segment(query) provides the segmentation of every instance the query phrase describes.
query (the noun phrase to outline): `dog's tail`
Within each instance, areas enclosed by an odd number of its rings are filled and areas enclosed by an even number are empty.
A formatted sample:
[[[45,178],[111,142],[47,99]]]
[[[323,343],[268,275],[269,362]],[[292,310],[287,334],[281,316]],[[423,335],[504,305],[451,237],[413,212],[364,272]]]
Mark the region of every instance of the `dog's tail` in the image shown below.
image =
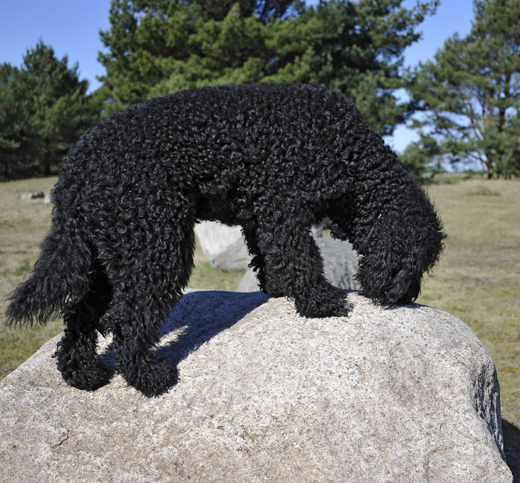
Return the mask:
[[[85,235],[79,228],[77,220],[62,216],[59,211],[55,209],[51,229],[41,244],[41,253],[29,278],[17,287],[8,299],[9,304],[6,313],[6,324],[12,326],[31,326],[37,323],[44,324],[53,316],[59,313],[64,307],[66,302],[78,300],[88,292],[90,281],[94,271],[94,259],[91,246]]]

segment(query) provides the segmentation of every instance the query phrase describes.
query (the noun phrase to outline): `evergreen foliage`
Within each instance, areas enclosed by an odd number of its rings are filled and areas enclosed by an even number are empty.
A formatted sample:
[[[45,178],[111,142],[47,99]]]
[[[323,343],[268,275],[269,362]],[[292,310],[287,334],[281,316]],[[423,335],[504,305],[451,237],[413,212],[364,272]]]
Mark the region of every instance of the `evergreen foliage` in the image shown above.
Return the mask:
[[[436,139],[432,136],[421,132],[421,136],[419,141],[410,143],[399,157],[401,163],[404,168],[422,182],[424,182],[427,175],[432,178],[438,173],[443,171],[440,161],[440,157],[441,153]],[[428,163],[424,162],[428,159]]]
[[[520,175],[520,120],[518,111],[520,104],[520,0],[474,0],[475,19],[470,34],[462,39],[456,34],[449,38],[435,56],[435,60],[420,64],[413,74],[410,91],[420,108],[426,111],[420,120],[413,120],[412,126],[421,129],[421,139],[407,150],[419,153],[423,146],[430,146],[429,151],[422,150],[423,162],[443,158],[455,163],[478,160],[485,165],[489,177]],[[432,129],[426,135],[423,131],[426,125]]]
[[[307,7],[299,0],[238,0],[234,3],[224,0],[209,1],[201,0],[112,0],[110,12],[111,29],[100,34],[108,53],[100,53],[98,58],[106,69],[106,75],[100,79],[103,83],[103,94],[108,101],[105,105],[105,115],[146,99],[197,86],[262,82],[300,82],[325,84],[329,89],[338,90],[354,101],[372,127],[384,135],[391,134],[396,125],[405,121],[414,110],[414,103],[401,103],[394,95],[395,90],[406,85],[401,73],[403,50],[421,37],[416,29],[425,16],[435,11],[439,0],[421,1],[411,10],[401,7],[402,0],[323,0],[315,7]]]
[[[16,75],[17,69],[8,63],[0,64],[0,159],[2,172],[0,176],[9,179],[13,164],[20,164],[15,158],[19,158],[20,152],[21,142],[23,138],[22,125],[21,121],[14,97],[13,89],[9,88],[12,84],[13,75]]]
[[[99,118],[99,109],[87,94],[88,80],[79,81],[78,65],[68,68],[67,56],[60,60],[55,57],[53,49],[40,41],[34,49],[28,49],[20,69],[5,63],[0,66],[0,151],[1,167],[0,178],[7,179],[44,175],[48,176],[62,163],[67,152],[86,128],[96,123]]]

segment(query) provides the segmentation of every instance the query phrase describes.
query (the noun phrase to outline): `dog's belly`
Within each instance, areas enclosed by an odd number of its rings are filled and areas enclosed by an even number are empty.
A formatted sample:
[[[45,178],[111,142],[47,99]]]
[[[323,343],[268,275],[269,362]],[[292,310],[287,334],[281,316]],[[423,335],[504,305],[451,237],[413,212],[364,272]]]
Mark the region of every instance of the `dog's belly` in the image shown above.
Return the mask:
[[[197,201],[196,206],[196,212],[195,216],[197,220],[204,221],[218,221],[229,226],[240,225],[247,217],[242,212],[242,216],[239,216],[236,205],[228,198],[225,197],[213,198],[200,197]]]

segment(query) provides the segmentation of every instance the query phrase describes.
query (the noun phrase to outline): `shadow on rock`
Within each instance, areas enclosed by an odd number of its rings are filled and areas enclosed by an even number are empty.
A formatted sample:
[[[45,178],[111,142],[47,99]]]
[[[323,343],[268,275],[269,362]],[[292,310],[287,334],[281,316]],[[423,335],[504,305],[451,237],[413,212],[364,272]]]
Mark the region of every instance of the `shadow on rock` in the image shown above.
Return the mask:
[[[157,348],[156,355],[167,359],[176,365],[206,342],[222,331],[231,327],[268,300],[270,296],[261,292],[243,293],[207,290],[186,293],[166,320],[160,335],[165,344]],[[111,344],[101,356],[102,361],[110,369],[110,377],[114,376],[115,351]]]

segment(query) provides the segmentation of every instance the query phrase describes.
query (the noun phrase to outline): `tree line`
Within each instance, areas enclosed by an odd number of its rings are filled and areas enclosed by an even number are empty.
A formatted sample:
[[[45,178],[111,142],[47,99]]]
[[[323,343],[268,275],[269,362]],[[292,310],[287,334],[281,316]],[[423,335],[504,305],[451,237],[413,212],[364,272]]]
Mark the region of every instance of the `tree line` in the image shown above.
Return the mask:
[[[477,160],[485,165],[489,177],[520,175],[520,123],[517,109],[520,36],[520,0],[475,0],[475,20],[470,34],[463,40],[454,34],[432,60],[411,69],[403,69],[403,51],[420,38],[420,25],[427,16],[435,13],[439,0],[418,1],[415,7],[408,9],[402,6],[403,0],[320,0],[319,5],[307,7],[301,0],[151,0],[111,0],[110,29],[99,34],[107,51],[97,56],[107,72],[100,79],[102,86],[89,96],[87,81],[79,79],[77,65],[68,68],[68,58],[57,59],[52,48],[41,42],[27,51],[20,68],[6,63],[0,65],[0,180],[55,174],[66,158],[67,152],[85,130],[113,112],[154,97],[197,86],[262,82],[293,82],[320,83],[347,96],[363,114],[371,127],[382,135],[391,135],[398,124],[407,123],[420,131],[420,140],[409,145],[401,157],[404,166],[419,177],[445,163],[461,163]],[[409,95],[405,101],[397,92],[404,87]]]
[[[85,130],[99,119],[99,108],[93,101],[93,96],[87,95],[88,81],[79,81],[77,64],[69,69],[67,56],[60,60],[55,57],[53,49],[39,42],[34,49],[29,49],[24,57],[22,66],[18,68],[6,63],[0,65],[0,179],[6,180],[39,176],[49,176],[56,172],[57,167],[62,164],[67,152]]]
[[[404,161],[423,169],[430,169],[443,161],[458,164],[477,162],[484,166],[488,178],[520,176],[520,0],[474,0],[475,16],[471,31],[464,39],[455,34],[445,41],[443,48],[438,51],[433,61],[421,63],[412,71],[408,72],[409,84],[408,90],[415,100],[421,115],[411,119],[411,126],[419,130],[420,139],[408,146],[402,157]]]

